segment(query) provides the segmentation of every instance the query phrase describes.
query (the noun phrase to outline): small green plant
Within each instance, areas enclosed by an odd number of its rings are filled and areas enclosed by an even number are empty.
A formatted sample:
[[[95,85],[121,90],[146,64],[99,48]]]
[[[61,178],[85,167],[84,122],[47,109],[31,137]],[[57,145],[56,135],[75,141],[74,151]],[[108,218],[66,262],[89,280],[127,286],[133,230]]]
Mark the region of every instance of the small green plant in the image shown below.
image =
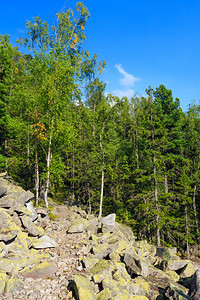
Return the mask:
[[[48,215],[49,215],[50,220],[54,221],[59,217],[54,214],[50,212]]]

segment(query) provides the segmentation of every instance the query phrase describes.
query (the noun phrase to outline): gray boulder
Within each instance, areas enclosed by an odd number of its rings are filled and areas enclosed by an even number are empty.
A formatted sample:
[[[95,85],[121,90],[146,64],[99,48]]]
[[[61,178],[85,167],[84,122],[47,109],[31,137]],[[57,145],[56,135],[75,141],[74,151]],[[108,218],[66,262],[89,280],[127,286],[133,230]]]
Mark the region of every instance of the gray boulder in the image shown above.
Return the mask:
[[[191,296],[193,300],[199,300],[200,298],[200,270],[197,270],[193,276],[192,276],[190,288],[190,296]]]
[[[29,218],[30,217],[32,221],[35,221],[38,217],[37,213],[34,207],[32,202],[29,200],[28,199],[25,203],[25,206],[30,213],[30,214]]]
[[[135,237],[134,236],[131,228],[125,225],[121,224],[117,222],[115,222],[115,228],[114,233],[118,235],[120,237],[125,239],[130,242],[134,241],[135,239]]]
[[[133,277],[137,275],[141,275],[142,269],[141,271],[141,266],[139,257],[132,251],[129,251],[129,250],[125,252],[124,261],[127,270],[131,277]]]
[[[38,249],[53,248],[57,246],[57,243],[52,239],[48,236],[46,235],[43,236],[38,239],[36,238],[32,238],[32,242],[31,246],[36,249]]]
[[[11,217],[6,211],[1,208],[0,209],[0,241],[6,242],[5,243],[10,241],[16,238],[17,234],[19,230],[19,228],[12,222],[12,218]]]
[[[190,298],[187,294],[186,296],[185,291],[180,285],[178,286],[177,286],[173,284],[169,284],[166,288],[164,293],[164,297],[166,297],[163,299],[170,300],[191,300],[194,298]]]
[[[20,217],[23,225],[26,230],[28,231],[29,235],[37,237],[35,236],[39,236],[40,232],[39,234],[39,231],[36,226],[31,220],[28,216],[25,215]]]
[[[0,184],[0,197],[4,196],[7,192],[7,188],[5,187]]]
[[[112,213],[114,214],[111,214],[101,219],[102,229],[103,232],[108,232],[106,231],[113,232],[114,232],[115,228],[116,223],[115,225],[116,214]]]

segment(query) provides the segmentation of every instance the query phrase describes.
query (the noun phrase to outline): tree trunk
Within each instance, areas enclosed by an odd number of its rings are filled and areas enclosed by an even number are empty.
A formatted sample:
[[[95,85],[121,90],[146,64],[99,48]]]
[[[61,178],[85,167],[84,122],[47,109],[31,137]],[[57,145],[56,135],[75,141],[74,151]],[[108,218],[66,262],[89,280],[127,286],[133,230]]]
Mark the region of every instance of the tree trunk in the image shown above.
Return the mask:
[[[188,216],[188,209],[186,204],[185,209],[185,215],[186,229],[186,236],[187,234],[186,242],[187,256],[188,260],[190,256],[189,242],[188,239],[189,231]]]
[[[75,165],[74,150],[74,146],[73,148],[72,163],[72,185],[71,189],[72,187],[71,198],[74,203],[75,195]]]
[[[88,196],[88,200],[89,212],[89,216],[92,212],[91,199],[91,194],[90,189],[89,182],[87,184]]]
[[[95,130],[96,130],[95,126],[95,122],[93,120],[93,122],[92,129],[93,127],[92,133],[92,137],[96,136],[95,135]],[[93,114],[95,117],[96,106],[96,102],[94,102],[93,110]]]
[[[157,213],[156,218],[156,224],[157,228],[156,231],[157,242],[157,246],[160,246],[160,230],[159,225],[160,221],[159,214],[159,210],[158,195],[157,178],[157,174],[156,165],[155,160],[156,162],[155,155],[154,153],[153,160],[153,164],[154,180],[154,188],[155,204]]]
[[[44,199],[46,207],[48,207],[48,195],[50,180],[50,166],[52,154],[51,153],[51,147],[53,131],[53,119],[52,119],[50,131],[49,141],[47,157],[47,168],[46,185],[44,195]]]
[[[165,193],[168,193],[168,184],[167,175],[165,175],[164,183],[165,187]]]
[[[137,129],[134,135],[134,144],[135,148],[134,146],[135,150],[136,164],[136,168],[139,169],[139,162],[138,147],[138,142],[137,133]]]
[[[194,213],[195,223],[197,235],[197,239],[199,243],[199,227],[197,214],[196,203],[196,188],[197,190],[196,183],[194,187],[193,198],[193,207]]]
[[[103,151],[102,158],[102,165],[101,180],[101,191],[100,200],[99,209],[98,224],[100,227],[100,223],[102,215],[102,210],[103,200],[104,184],[104,153]]]
[[[38,159],[37,150],[36,148],[35,159],[35,199],[36,205],[38,205],[39,199],[39,172]]]
[[[101,179],[101,192],[100,199],[99,210],[98,223],[98,227],[100,227],[101,220],[102,214],[103,197],[104,187],[104,171],[105,157],[104,148],[102,142],[102,137],[105,127],[106,123],[108,120],[112,112],[117,104],[115,104],[111,109],[103,123],[102,128],[99,139],[100,144],[100,148],[102,152],[102,162]]]
[[[27,166],[29,166],[30,162],[30,135],[29,130],[29,126],[28,124],[28,128],[27,143]]]

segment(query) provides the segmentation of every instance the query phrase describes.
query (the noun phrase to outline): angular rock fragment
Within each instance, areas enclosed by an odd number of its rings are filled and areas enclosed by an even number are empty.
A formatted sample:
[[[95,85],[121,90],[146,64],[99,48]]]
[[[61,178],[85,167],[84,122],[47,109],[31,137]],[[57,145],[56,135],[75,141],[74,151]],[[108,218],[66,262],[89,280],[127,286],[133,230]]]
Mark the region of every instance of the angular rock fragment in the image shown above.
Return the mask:
[[[107,288],[98,293],[94,299],[95,300],[109,300],[111,297],[111,290],[110,292],[109,288]]]
[[[127,240],[127,241],[131,242],[135,240],[135,238],[133,234],[133,232],[131,228],[125,225],[121,224],[117,222],[115,222],[115,228],[114,233],[118,235],[118,237],[120,237]]]
[[[30,217],[32,221],[35,221],[38,217],[37,213],[31,201],[27,201],[26,200],[25,205],[27,209],[30,213]]]
[[[56,278],[55,274],[58,269],[56,266],[52,265],[51,264],[47,262],[43,262],[35,267],[30,269],[27,271],[21,272],[20,275],[25,278],[31,278],[36,279],[40,278],[47,279],[45,278],[54,279]]]
[[[125,254],[124,258],[124,262],[126,266],[128,273],[133,277],[137,275],[141,275],[141,267],[139,257],[132,251],[126,251]]]
[[[1,295],[4,291],[5,286],[6,284],[7,278],[7,274],[5,273],[0,272],[0,293]]]
[[[84,219],[80,218],[79,218],[75,220],[74,220],[68,229],[68,233],[80,233],[84,231],[88,226],[88,221]]]
[[[185,292],[184,287],[183,289],[180,285],[178,286],[177,286],[173,284],[169,284],[166,288],[164,292],[164,295],[165,299],[170,300],[177,300],[175,299],[184,300],[192,300]]]
[[[7,192],[7,188],[0,184],[0,197],[4,196]]]
[[[57,243],[52,239],[48,236],[46,235],[43,236],[38,239],[34,238],[32,238],[32,241],[31,246],[36,249],[41,249],[50,248],[54,247],[53,248],[57,246]]]
[[[6,211],[1,208],[0,209],[0,241],[7,242],[8,242],[15,239],[20,228],[13,222],[11,217]]]
[[[102,229],[103,232],[108,232],[106,231],[113,232],[115,228],[116,223],[115,225],[116,214],[111,214],[101,219]]]
[[[75,275],[74,278],[74,285],[73,289],[77,299],[86,300],[93,300],[95,297],[95,289],[93,284],[84,277],[80,275]]]
[[[35,236],[39,236],[39,231],[36,226],[31,220],[30,218],[25,215],[20,217],[23,225],[26,230],[27,228],[28,233],[32,236],[37,237]]]
[[[192,277],[191,282],[190,288],[190,292],[189,294],[193,300],[199,300],[200,298],[200,270],[197,270]]]
[[[9,278],[9,279],[6,286],[6,292],[9,293],[13,293],[11,292],[15,291],[19,290],[23,288],[23,281],[18,278],[14,277],[13,277]]]
[[[168,262],[167,269],[170,270],[177,271],[185,267],[186,267],[187,264],[191,262],[188,260],[184,260],[178,259],[180,260],[169,260]]]

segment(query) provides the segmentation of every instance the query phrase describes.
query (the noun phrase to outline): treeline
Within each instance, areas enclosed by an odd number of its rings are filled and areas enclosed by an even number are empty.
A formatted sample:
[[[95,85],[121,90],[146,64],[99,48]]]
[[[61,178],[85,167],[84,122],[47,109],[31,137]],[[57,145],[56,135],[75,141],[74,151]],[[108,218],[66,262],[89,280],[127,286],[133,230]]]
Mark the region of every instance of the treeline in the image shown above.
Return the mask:
[[[78,2],[75,13],[71,10],[57,14],[57,23],[52,28],[38,17],[27,23],[27,37],[20,40],[21,45],[27,48],[30,54],[25,54],[11,45],[8,36],[0,36],[0,171],[6,171],[25,188],[35,190],[36,203],[43,197],[48,207],[48,192],[63,201],[67,199],[84,206],[88,210],[100,215],[115,212],[120,220],[132,227],[138,237],[160,245],[176,246],[189,252],[191,245],[199,243],[200,171],[200,106],[191,104],[186,114],[180,107],[179,100],[172,97],[172,91],[161,85],[155,89],[148,88],[145,97],[129,99],[115,97],[111,95],[105,96],[105,84],[98,79],[106,63],[98,63],[95,54],[92,58],[83,47],[85,37],[84,30],[89,14],[87,8]]]

